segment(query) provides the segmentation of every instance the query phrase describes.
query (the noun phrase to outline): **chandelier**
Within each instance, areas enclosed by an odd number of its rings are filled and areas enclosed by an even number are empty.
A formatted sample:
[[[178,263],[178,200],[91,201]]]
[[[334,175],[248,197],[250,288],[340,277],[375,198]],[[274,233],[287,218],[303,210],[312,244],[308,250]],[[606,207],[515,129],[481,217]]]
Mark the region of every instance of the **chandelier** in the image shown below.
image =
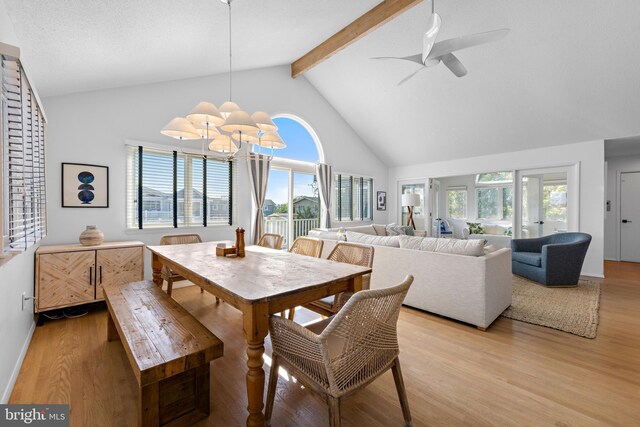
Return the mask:
[[[277,131],[278,129],[268,113],[259,111],[250,115],[239,107],[232,99],[232,69],[231,0],[220,0],[228,6],[229,28],[229,100],[223,103],[219,109],[211,102],[204,101],[200,102],[184,117],[175,117],[161,130],[161,134],[180,140],[200,140],[202,144],[202,154],[205,154],[205,145],[209,151],[224,155],[230,160],[235,157],[243,143],[255,144],[273,150],[287,147],[286,146]]]

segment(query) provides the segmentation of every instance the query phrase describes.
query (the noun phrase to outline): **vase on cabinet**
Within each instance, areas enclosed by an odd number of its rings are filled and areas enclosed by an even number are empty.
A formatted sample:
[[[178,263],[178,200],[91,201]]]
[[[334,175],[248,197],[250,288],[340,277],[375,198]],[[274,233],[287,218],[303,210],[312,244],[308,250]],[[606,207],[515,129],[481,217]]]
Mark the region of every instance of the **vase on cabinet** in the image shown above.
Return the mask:
[[[104,240],[104,236],[103,232],[99,230],[96,226],[86,226],[86,230],[81,233],[79,239],[80,243],[85,246],[94,246],[102,244],[103,240]]]

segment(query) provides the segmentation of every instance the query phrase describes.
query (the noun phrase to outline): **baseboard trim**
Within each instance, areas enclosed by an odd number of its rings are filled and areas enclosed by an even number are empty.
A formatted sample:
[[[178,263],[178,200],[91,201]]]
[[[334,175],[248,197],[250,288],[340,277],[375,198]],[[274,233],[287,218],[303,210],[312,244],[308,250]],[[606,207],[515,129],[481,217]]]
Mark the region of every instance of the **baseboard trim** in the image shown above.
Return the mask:
[[[606,277],[602,274],[597,274],[585,272],[586,273],[581,273],[581,276],[586,276],[591,277],[604,279]]]
[[[0,403],[4,404],[8,403],[10,397],[16,382],[22,365],[31,341],[34,332],[37,324],[33,322],[25,341],[23,345],[19,356],[9,381],[3,393]]]

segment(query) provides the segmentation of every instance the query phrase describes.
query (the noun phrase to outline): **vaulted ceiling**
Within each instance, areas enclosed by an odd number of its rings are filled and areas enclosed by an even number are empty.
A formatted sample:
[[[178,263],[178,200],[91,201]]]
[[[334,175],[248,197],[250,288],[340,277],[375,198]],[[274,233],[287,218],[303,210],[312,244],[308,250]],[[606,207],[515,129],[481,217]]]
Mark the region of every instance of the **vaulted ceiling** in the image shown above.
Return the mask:
[[[439,40],[506,27],[512,30],[504,40],[458,52],[458,56],[469,71],[467,76],[458,78],[442,65],[425,70],[400,87],[397,82],[417,69],[417,64],[370,60],[375,56],[401,56],[419,53],[431,2],[423,2],[309,71],[306,76],[389,167],[591,140],[640,135],[640,57],[637,53],[640,40],[640,3],[636,0],[536,0],[439,0],[435,6],[443,21]],[[4,0],[24,49],[28,51],[32,73],[43,96],[227,72],[227,8],[218,0],[65,0]],[[237,0],[233,3],[234,61],[238,70],[290,63],[377,4],[378,0],[343,1],[335,0]]]

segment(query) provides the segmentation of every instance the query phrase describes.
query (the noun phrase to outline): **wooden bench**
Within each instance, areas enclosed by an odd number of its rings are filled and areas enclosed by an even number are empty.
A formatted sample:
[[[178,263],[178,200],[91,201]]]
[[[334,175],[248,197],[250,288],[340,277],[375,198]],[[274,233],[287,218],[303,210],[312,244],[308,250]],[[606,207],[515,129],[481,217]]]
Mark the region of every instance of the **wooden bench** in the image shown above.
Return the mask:
[[[109,341],[120,339],[132,366],[139,386],[138,411],[138,426],[170,425],[175,426],[190,425],[208,416],[210,412],[210,361],[223,355],[223,343],[176,302],[168,296],[150,280],[115,286],[104,287],[104,296],[109,310],[107,336]]]

